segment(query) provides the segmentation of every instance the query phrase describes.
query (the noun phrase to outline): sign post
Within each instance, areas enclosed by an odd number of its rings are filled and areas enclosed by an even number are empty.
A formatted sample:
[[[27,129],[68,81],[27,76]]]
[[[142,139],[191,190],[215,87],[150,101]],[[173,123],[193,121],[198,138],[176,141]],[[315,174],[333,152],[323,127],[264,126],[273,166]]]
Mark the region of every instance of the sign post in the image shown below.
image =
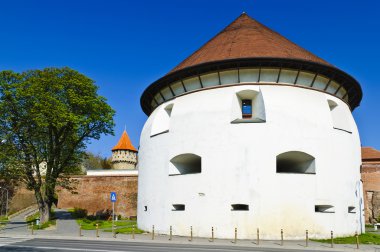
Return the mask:
[[[116,192],[111,192],[110,195],[110,199],[112,203],[112,229],[113,235],[115,238],[114,223],[114,215],[115,217],[114,210],[114,204],[116,201]]]

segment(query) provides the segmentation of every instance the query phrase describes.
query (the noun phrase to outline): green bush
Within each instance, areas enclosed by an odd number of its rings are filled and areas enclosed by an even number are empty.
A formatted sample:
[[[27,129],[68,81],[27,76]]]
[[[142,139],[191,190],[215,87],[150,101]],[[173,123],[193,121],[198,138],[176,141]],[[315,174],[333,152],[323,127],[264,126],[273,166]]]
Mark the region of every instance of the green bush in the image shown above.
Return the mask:
[[[71,213],[72,213],[73,218],[77,219],[82,218],[86,218],[88,213],[86,209],[78,208],[75,207]]]

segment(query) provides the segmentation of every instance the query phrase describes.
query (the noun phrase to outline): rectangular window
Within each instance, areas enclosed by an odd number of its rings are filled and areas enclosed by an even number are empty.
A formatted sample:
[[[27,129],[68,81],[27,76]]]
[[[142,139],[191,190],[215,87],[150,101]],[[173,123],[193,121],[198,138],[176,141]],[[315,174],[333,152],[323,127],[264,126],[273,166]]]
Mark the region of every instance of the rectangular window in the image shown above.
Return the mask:
[[[174,204],[172,205],[173,207],[172,211],[184,211],[185,209],[185,205],[183,204]]]
[[[335,213],[335,209],[334,206],[330,205],[315,205],[315,212],[324,213]]]
[[[232,204],[231,207],[232,207],[231,211],[249,211],[249,205],[245,204]]]
[[[348,213],[356,213],[356,208],[352,206],[349,206],[348,209]]]
[[[252,100],[250,99],[243,99],[242,102],[242,118],[252,118]]]

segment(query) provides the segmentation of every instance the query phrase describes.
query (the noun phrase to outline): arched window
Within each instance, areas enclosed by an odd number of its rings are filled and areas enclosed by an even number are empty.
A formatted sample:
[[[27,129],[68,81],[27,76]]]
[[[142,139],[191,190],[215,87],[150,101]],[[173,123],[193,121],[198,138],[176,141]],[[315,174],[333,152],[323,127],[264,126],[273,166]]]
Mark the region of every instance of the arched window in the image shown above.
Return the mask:
[[[169,132],[170,120],[171,115],[173,107],[174,104],[170,104],[160,109],[155,116],[153,120],[151,131],[151,137],[153,137],[157,135]]]
[[[195,154],[189,153],[185,153],[187,154],[181,154],[176,156],[170,160],[169,174],[170,176],[177,175],[181,175],[192,174],[201,173],[202,168],[201,167],[201,157]]]
[[[236,95],[233,100],[232,109],[232,119],[231,123],[261,123],[266,121],[264,101],[262,95],[260,91],[249,89],[245,89],[247,90],[242,90],[236,93]]]
[[[291,152],[286,152],[278,155],[276,158],[276,169],[277,173],[293,173],[310,174],[314,174],[316,173],[315,162],[315,158],[312,156],[306,153],[298,151],[289,151]]]
[[[333,127],[335,129],[346,131],[346,132],[351,133],[351,129],[350,125],[349,118],[350,115],[345,111],[343,107],[338,105],[335,101],[327,99],[330,111],[332,117]]]

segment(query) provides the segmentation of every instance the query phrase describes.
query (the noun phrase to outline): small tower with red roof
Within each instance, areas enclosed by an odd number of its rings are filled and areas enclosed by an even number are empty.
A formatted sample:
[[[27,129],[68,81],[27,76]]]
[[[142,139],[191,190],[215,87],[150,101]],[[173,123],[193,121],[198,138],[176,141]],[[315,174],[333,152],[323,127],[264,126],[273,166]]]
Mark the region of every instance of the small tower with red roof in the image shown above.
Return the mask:
[[[125,129],[120,139],[116,146],[113,147],[112,152],[112,163],[113,169],[116,169],[121,170],[119,169],[128,170],[132,170],[136,169],[137,161],[137,152],[136,148],[132,145],[131,141]]]

